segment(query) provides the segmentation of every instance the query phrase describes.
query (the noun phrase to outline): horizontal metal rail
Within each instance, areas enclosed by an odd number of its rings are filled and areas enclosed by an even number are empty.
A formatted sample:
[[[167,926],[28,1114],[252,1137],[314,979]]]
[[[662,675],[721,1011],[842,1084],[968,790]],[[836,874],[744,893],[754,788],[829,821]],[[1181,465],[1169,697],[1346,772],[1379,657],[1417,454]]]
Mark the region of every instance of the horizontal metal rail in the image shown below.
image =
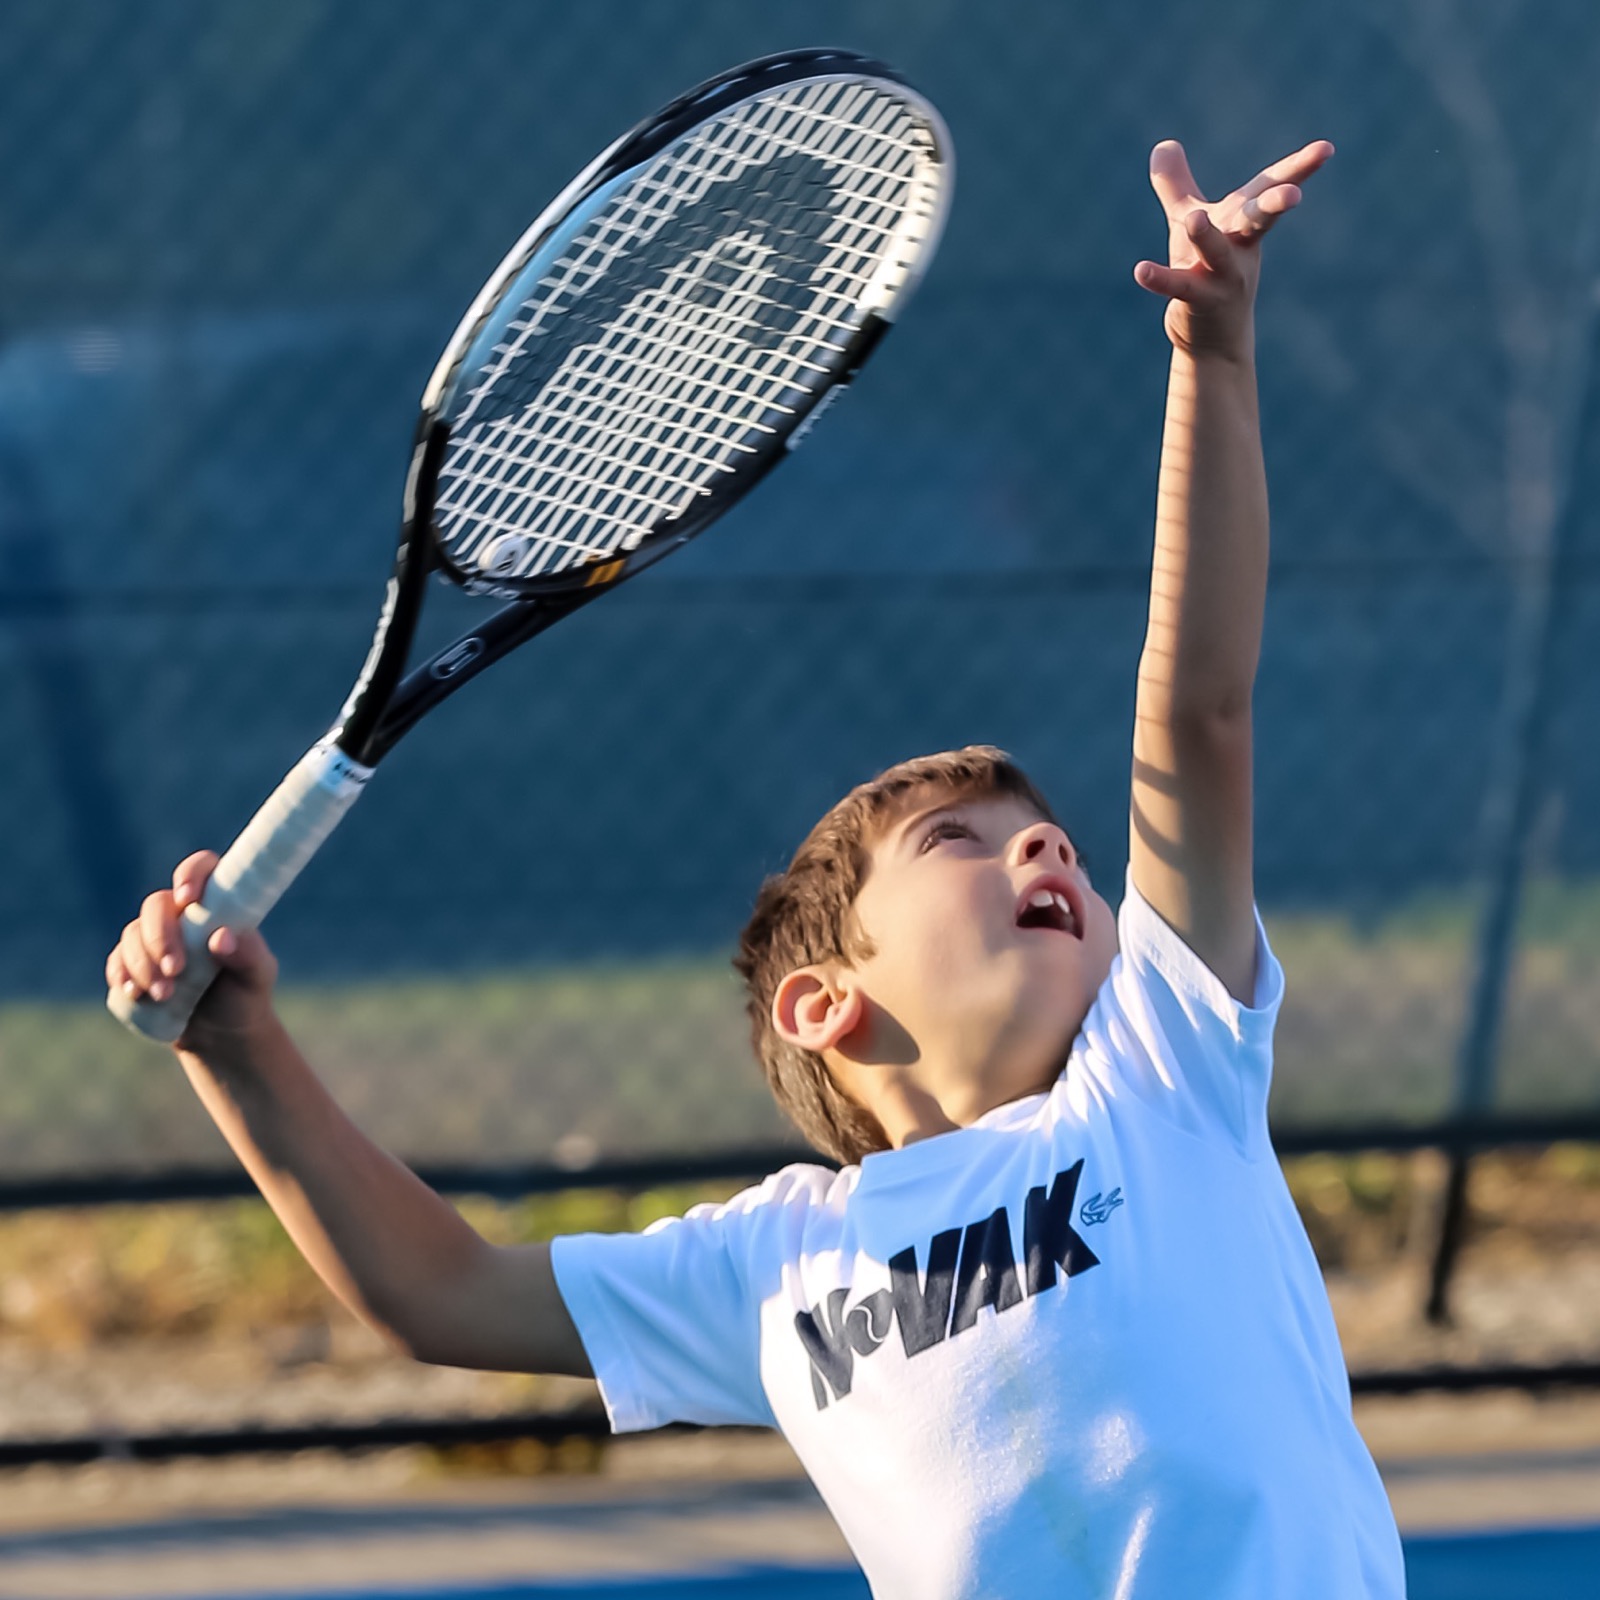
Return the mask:
[[[56,1437],[0,1439],[0,1469],[50,1464],[81,1465],[110,1460],[153,1462],[176,1459],[291,1454],[315,1449],[349,1453],[405,1447],[449,1448],[530,1440],[553,1445],[573,1437],[600,1442],[611,1437],[607,1418],[597,1406],[564,1412],[531,1412],[479,1418],[403,1418],[364,1423],[321,1423],[133,1433],[100,1432]],[[1430,1391],[1461,1393],[1501,1389],[1541,1392],[1557,1389],[1600,1387],[1600,1361],[1536,1365],[1430,1366],[1353,1374],[1350,1383],[1355,1396],[1404,1395]],[[674,1424],[657,1432],[677,1435],[703,1431],[692,1424]],[[750,1433],[767,1430],[743,1428],[728,1431]]]
[[[553,1164],[417,1166],[418,1176],[441,1193],[506,1199],[573,1189],[641,1189],[726,1180],[757,1179],[787,1164],[806,1161],[834,1164],[792,1144],[678,1155],[601,1161],[578,1168]],[[1438,1149],[1449,1152],[1544,1146],[1556,1143],[1600,1143],[1600,1111],[1549,1113],[1421,1123],[1335,1124],[1282,1130],[1273,1137],[1279,1156]],[[254,1196],[257,1191],[241,1167],[164,1169],[145,1173],[93,1173],[0,1180],[0,1211],[230,1199]]]

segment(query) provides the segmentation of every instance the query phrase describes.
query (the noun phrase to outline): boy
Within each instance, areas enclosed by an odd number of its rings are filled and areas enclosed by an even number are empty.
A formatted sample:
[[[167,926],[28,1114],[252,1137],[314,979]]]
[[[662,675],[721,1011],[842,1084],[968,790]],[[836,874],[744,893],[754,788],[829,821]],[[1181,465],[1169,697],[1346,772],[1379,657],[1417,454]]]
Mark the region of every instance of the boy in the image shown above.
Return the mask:
[[[1404,1593],[1398,1540],[1374,1466],[1354,1428],[1338,1341],[1316,1268],[1269,1146],[1265,1107],[1281,975],[1255,916],[1251,882],[1251,700],[1267,574],[1267,513],[1252,360],[1259,240],[1332,152],[1312,143],[1217,203],[1201,198],[1179,145],[1156,147],[1151,178],[1170,225],[1170,266],[1140,262],[1136,281],[1164,298],[1173,355],[1161,468],[1149,630],[1138,674],[1128,893],[1116,920],[1044,800],[1002,753],[980,747],[904,764],[845,797],[763,892],[740,948],[757,1048],[778,1097],[813,1141],[847,1165],[790,1167],[733,1200],[633,1236],[583,1236],[517,1249],[490,1248],[451,1208],[360,1135],[331,1102],[270,1010],[275,965],[259,935],[218,930],[212,945],[226,968],[178,1047],[195,1088],[308,1259],[345,1303],[419,1360],[598,1377],[616,1429],[681,1420],[779,1425],[811,1472],[880,1596],[1394,1597]],[[183,960],[175,919],[215,863],[201,854],[179,866],[173,891],[150,897],[108,961],[107,981],[162,997]]]

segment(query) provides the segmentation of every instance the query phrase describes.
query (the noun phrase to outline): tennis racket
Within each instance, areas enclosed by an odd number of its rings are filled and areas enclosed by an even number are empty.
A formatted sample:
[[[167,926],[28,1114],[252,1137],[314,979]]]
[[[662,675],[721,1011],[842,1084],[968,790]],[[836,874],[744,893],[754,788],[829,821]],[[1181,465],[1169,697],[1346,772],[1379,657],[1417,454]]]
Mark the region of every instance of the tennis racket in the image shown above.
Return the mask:
[[[807,49],[751,62],[694,88],[606,149],[530,226],[467,311],[425,388],[405,489],[400,543],[367,659],[334,724],[293,768],[220,860],[200,902],[184,910],[185,966],[170,997],[159,1003],[111,992],[108,1007],[133,1029],[167,1043],[178,1038],[217,970],[205,944],[215,926],[256,927],[347,812],[386,753],[423,716],[495,661],[687,542],[741,498],[796,444],[875,348],[927,266],[944,225],[953,174],[949,137],[935,108],[882,63],[844,51]],[[455,642],[405,671],[430,573],[499,603]]]

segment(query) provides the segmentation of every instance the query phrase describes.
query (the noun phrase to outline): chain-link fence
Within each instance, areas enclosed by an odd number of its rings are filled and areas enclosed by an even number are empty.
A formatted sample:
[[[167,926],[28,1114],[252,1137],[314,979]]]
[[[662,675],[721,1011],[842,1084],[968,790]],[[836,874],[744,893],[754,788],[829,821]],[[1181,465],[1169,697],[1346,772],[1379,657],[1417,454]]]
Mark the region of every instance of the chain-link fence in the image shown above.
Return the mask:
[[[891,59],[944,109],[960,155],[955,208],[941,257],[898,332],[815,442],[698,546],[476,683],[404,746],[269,926],[285,968],[285,1010],[341,1096],[378,1136],[421,1163],[562,1163],[758,1146],[786,1136],[750,1061],[727,955],[756,885],[845,787],[902,756],[979,739],[1009,746],[1052,794],[1114,891],[1121,874],[1134,668],[1142,631],[1167,343],[1129,268],[1164,245],[1144,158],[1157,137],[1182,136],[1203,183],[1221,190],[1310,137],[1333,137],[1341,153],[1269,246],[1260,316],[1262,387],[1274,501],[1275,571],[1258,699],[1259,889],[1293,984],[1279,1042],[1278,1126],[1443,1118],[1451,1109],[1494,878],[1511,841],[1524,877],[1498,1061],[1497,1108],[1556,1113],[1600,1110],[1600,517],[1600,454],[1577,414],[1594,347],[1600,15],[1587,0],[1520,5],[1374,0],[1344,7],[964,5],[929,0],[778,7],[474,0],[474,4],[12,0],[0,40],[0,942],[0,1166],[10,1180],[226,1164],[178,1074],[99,1011],[103,953],[140,895],[192,847],[224,842],[335,710],[365,648],[392,539],[415,402],[440,345],[483,276],[546,198],[621,128],[711,71],[790,44],[839,43]]]

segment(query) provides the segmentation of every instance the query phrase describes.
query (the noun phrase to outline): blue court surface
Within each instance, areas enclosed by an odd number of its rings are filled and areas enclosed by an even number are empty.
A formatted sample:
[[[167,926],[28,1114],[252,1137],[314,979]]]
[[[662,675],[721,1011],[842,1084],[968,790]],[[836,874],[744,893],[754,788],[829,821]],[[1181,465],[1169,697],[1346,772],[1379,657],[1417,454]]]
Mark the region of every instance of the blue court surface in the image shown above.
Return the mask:
[[[1593,1600],[1600,1595],[1600,1527],[1516,1530],[1466,1535],[1414,1536],[1405,1539],[1409,1600],[1580,1600]]]
[[[1595,1600],[1600,1594],[1600,1526],[1407,1537],[1408,1600]],[[864,1579],[854,1570],[747,1567],[713,1576],[518,1584],[424,1592],[418,1589],[371,1591],[358,1600],[685,1600],[703,1596],[707,1600],[871,1600]],[[357,1600],[347,1590],[336,1596],[296,1596],[294,1600]]]

